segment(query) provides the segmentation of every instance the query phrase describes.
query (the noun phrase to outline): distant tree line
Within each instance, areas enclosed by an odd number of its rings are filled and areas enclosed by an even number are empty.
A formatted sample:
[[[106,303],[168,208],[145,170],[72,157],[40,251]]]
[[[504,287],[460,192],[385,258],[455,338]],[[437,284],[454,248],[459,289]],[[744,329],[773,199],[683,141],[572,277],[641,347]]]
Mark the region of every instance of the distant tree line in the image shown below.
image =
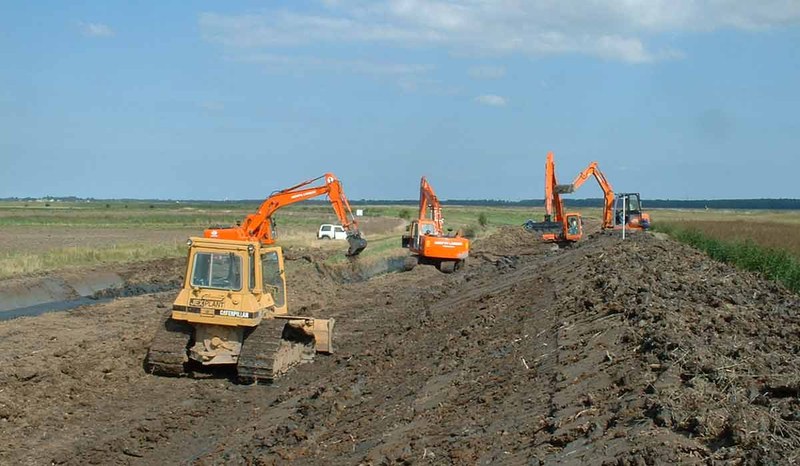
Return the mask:
[[[728,209],[765,210],[800,210],[800,199],[730,199],[696,200],[643,199],[644,208]],[[45,196],[45,198],[65,202],[119,202],[140,203],[177,202],[191,204],[229,205],[238,204],[260,204],[264,199],[252,200],[227,200],[223,201],[205,200],[169,200],[147,199],[100,199],[90,198]],[[539,207],[543,205],[543,199],[529,199],[517,201],[513,201],[490,199],[451,199],[441,201],[445,205],[452,205],[494,207]],[[415,206],[419,200],[374,199],[351,200],[351,203],[361,206],[378,205],[406,205]],[[603,200],[599,198],[580,199],[564,198],[565,204],[572,207],[603,207]],[[38,199],[29,197],[23,198],[12,197],[0,199],[4,201],[32,201]],[[303,204],[314,204],[327,205],[328,201],[324,199],[310,199]]]
[[[733,199],[699,200],[643,199],[642,204],[647,208],[721,209],[772,210],[800,210],[800,199]],[[483,206],[496,206],[541,207],[544,203],[543,199],[532,199],[516,201],[494,200],[489,199],[479,200],[464,200],[452,199],[441,202],[445,205]],[[565,204],[572,207],[603,207],[603,199],[599,198],[579,199],[564,198]],[[360,200],[351,202],[360,205],[418,205],[418,200]]]

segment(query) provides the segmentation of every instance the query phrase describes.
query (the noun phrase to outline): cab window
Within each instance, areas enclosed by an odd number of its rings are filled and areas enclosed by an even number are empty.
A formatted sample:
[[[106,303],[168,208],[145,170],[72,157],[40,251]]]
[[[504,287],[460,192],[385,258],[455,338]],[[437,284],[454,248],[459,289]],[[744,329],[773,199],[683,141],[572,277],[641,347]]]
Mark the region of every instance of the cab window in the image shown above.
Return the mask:
[[[280,264],[277,252],[273,251],[262,254],[261,258],[263,287],[264,292],[272,294],[276,307],[282,307],[285,303],[285,289],[282,274],[281,276]]]
[[[634,196],[630,196],[628,199],[628,205],[627,210],[633,212],[638,212],[640,209],[638,198]]]
[[[326,232],[330,231],[331,230],[331,226],[329,225],[324,225],[321,227],[321,231]]]
[[[579,232],[579,220],[578,218],[573,216],[568,218],[568,234],[573,235],[577,235]]]
[[[191,280],[191,285],[198,287],[231,290],[241,290],[242,261],[240,257],[233,253],[221,253],[199,252],[194,255],[194,261]]]

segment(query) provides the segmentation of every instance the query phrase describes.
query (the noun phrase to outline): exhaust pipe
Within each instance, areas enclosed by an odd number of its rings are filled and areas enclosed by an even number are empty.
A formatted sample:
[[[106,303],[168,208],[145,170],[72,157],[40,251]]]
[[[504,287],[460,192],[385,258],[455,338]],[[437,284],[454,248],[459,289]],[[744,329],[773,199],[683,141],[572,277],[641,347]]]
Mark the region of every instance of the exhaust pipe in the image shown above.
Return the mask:
[[[360,254],[367,246],[367,240],[361,237],[360,234],[356,234],[346,237],[349,244],[349,248],[347,254],[348,257],[356,256]]]

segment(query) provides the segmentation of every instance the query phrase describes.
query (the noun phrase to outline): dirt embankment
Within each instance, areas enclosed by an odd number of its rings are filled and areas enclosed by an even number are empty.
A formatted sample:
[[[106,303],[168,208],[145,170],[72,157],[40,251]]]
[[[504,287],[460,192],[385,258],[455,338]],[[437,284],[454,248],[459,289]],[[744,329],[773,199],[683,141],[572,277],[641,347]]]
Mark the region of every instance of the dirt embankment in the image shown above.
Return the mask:
[[[182,283],[185,265],[185,258],[170,258],[127,264],[117,264],[90,268],[68,269],[48,274],[39,273],[0,281],[0,319],[20,313],[25,316],[25,307],[34,315],[48,310],[48,306],[52,305],[57,311],[60,305],[71,301],[86,302],[86,298],[97,299],[136,296],[143,294],[178,289]]]
[[[357,283],[339,283],[302,258],[289,261],[290,303],[295,310],[337,318],[339,353],[300,367],[272,386],[239,386],[226,378],[172,379],[144,375],[141,365],[150,336],[172,293],[127,298],[73,311],[0,323],[0,430],[0,462],[12,464],[151,464],[183,462],[197,464],[558,464],[760,463],[790,464],[800,452],[797,355],[800,331],[799,298],[777,286],[717,263],[677,243],[640,234],[623,243],[616,237],[597,234],[573,248],[555,251],[519,229],[507,229],[477,243],[465,272],[445,276],[429,266]]]

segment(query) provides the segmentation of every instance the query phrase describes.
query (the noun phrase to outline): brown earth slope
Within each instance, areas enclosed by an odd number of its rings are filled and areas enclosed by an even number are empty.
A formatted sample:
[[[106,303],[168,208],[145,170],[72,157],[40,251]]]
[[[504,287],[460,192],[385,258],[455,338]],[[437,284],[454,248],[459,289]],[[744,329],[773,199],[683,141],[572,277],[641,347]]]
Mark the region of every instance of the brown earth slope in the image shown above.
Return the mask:
[[[272,386],[241,386],[224,377],[171,379],[146,375],[141,367],[148,341],[173,295],[169,293],[127,298],[67,312],[0,323],[0,463],[9,464],[225,464],[575,464],[657,464],[674,462],[705,464],[791,464],[800,452],[799,374],[800,325],[798,297],[777,286],[708,259],[700,253],[668,240],[641,234],[624,243],[610,235],[595,235],[573,248],[554,251],[518,229],[508,229],[477,243],[466,271],[446,276],[427,266],[358,283],[337,283],[341,275],[315,266],[314,259],[296,253],[288,265],[294,310],[337,318],[338,353],[299,367]]]

